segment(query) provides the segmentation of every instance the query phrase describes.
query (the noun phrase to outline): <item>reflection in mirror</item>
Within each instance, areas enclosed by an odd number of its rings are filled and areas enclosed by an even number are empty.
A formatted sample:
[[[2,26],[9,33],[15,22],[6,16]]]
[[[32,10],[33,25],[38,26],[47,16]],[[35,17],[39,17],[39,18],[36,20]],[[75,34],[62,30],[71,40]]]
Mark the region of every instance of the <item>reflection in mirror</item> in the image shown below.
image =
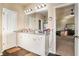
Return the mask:
[[[47,27],[47,25],[48,21],[47,23],[48,19],[47,21],[48,17],[48,11],[47,10],[43,10],[43,11],[36,12],[28,15],[26,15],[26,24],[27,28],[32,30],[37,31],[43,32],[43,29],[44,31]]]
[[[41,20],[39,20],[39,30],[41,30]]]

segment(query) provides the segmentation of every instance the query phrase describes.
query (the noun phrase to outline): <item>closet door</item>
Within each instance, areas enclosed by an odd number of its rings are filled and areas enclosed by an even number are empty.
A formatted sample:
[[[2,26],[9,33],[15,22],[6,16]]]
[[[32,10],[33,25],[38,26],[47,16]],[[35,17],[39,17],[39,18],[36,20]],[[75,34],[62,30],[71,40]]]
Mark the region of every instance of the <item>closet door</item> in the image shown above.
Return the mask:
[[[15,11],[9,10],[5,8],[3,8],[2,21],[2,46],[3,44],[2,48],[3,46],[2,50],[5,50],[13,47],[16,46],[16,33],[13,31],[16,31],[16,27],[17,23],[16,24],[17,20],[17,13]]]

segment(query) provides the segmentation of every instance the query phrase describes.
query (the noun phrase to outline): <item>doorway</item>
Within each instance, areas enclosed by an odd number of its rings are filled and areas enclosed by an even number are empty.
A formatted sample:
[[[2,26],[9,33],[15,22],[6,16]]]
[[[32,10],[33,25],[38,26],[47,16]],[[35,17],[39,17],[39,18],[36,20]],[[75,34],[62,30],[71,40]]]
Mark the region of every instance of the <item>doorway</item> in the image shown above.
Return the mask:
[[[56,54],[64,56],[74,56],[75,55],[74,51],[75,53],[74,49],[75,45],[74,46],[75,42],[75,37],[74,39],[75,31],[75,18],[74,13],[75,7],[74,9],[74,4],[66,6],[63,7],[57,8],[56,9]]]

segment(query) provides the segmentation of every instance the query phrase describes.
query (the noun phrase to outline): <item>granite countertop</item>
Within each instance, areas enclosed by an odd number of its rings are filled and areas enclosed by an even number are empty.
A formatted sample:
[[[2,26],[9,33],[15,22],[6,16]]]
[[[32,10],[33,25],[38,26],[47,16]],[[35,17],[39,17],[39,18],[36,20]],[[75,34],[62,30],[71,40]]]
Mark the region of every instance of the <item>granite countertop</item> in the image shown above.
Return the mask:
[[[26,29],[20,29],[22,30],[17,30],[13,32],[19,33],[23,33],[30,34],[43,35],[47,35],[51,33],[49,33],[50,29],[42,30],[44,31],[38,30]]]
[[[20,31],[13,31],[17,33],[22,33],[33,34],[40,35],[44,35],[44,33],[38,33],[32,32]]]

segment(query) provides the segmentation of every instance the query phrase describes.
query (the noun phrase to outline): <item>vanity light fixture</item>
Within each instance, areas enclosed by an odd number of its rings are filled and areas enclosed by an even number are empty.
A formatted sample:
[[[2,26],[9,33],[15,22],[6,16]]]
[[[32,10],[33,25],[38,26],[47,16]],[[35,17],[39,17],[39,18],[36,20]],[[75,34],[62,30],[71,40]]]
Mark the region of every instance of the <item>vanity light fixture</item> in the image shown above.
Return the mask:
[[[29,12],[33,10],[31,8],[27,10],[29,10]]]
[[[30,10],[31,11],[32,11],[31,7]]]
[[[41,7],[45,7],[47,5],[45,4],[41,4]]]
[[[34,8],[36,9],[40,9],[42,7],[39,5]]]
[[[39,9],[45,7],[47,5],[43,3],[43,4],[36,6],[35,9]]]
[[[32,11],[31,7],[30,9],[27,9],[26,12],[28,12]]]
[[[38,5],[38,9],[42,8],[41,7],[41,5]]]
[[[38,5],[35,7],[35,10],[40,9],[46,7],[46,4],[43,3]],[[34,9],[30,8],[26,10],[26,13],[30,12]]]

